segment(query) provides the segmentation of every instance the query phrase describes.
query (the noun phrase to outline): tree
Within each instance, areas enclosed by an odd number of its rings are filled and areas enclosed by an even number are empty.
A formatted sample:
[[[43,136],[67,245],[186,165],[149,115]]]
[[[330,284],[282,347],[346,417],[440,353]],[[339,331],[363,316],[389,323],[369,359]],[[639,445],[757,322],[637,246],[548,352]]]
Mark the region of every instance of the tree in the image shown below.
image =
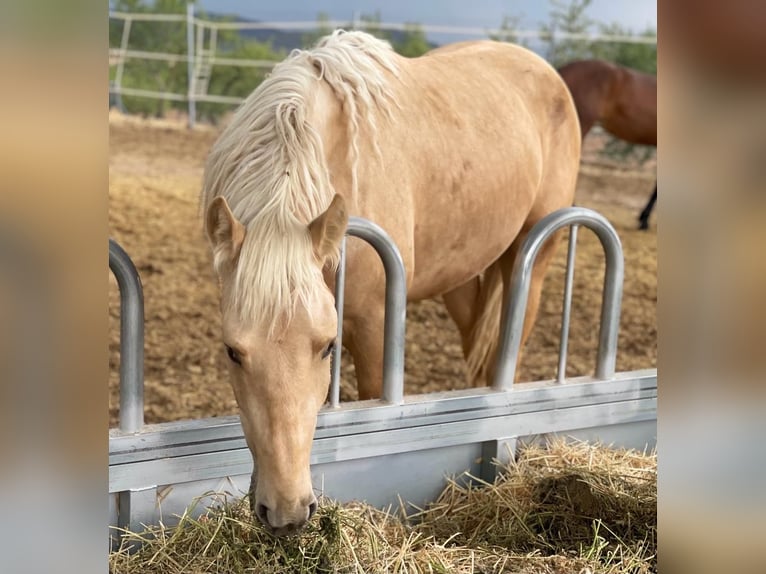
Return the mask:
[[[657,63],[657,48],[656,43],[639,43],[604,41],[594,41],[591,47],[593,57],[605,60],[646,73],[656,75]],[[637,35],[617,23],[610,24],[598,24],[600,35],[611,36],[634,36],[642,38],[652,38],[656,40],[656,30],[650,28]]]
[[[585,13],[593,0],[571,0],[568,5],[562,0],[551,0],[552,7],[549,18],[549,22],[541,24],[541,40],[547,45],[544,56],[554,67],[559,67],[569,61],[591,57],[590,42],[585,38],[561,38],[556,35],[561,32],[574,35],[587,35],[595,22]]]
[[[358,24],[358,27],[368,33],[378,38],[390,41],[391,37],[389,32],[382,30],[381,25],[382,21],[380,11],[377,11],[373,14],[361,14],[358,19],[358,22],[349,23],[349,28],[351,28]]]
[[[541,24],[541,39],[544,44],[544,55],[555,67],[559,67],[571,61],[581,59],[601,59],[651,74],[656,74],[656,66],[657,52],[656,43],[641,43],[606,40],[592,40],[587,37],[595,27],[601,36],[612,36],[656,38],[656,30],[649,29],[637,34],[617,23],[608,24],[597,22],[588,16],[587,11],[593,0],[570,0],[568,4],[563,0],[551,0],[552,8],[549,22]],[[580,38],[556,38],[562,33],[583,36]]]
[[[404,32],[396,33],[383,29],[381,25],[382,21],[380,11],[370,14],[360,14],[356,21],[347,23],[345,29],[358,28],[378,38],[388,41],[396,52],[407,57],[414,57],[419,56],[431,49],[430,45],[421,26],[416,23],[406,23]],[[317,27],[315,31],[303,35],[302,44],[306,48],[313,46],[319,39],[332,32],[327,14],[320,12],[317,17]]]
[[[488,34],[488,36],[491,40],[516,44],[524,46],[527,46],[526,40],[520,39],[516,33],[520,25],[523,15],[515,15],[513,16],[504,16],[501,24],[496,34]]]
[[[421,26],[414,23],[407,23],[401,39],[392,41],[392,46],[396,52],[405,57],[416,57],[425,53],[431,49],[430,45]]]
[[[330,19],[328,14],[324,12],[320,12],[317,16],[317,26],[315,31],[309,32],[302,35],[302,40],[301,42],[304,48],[311,48],[321,38],[331,33],[332,29],[329,23]]]

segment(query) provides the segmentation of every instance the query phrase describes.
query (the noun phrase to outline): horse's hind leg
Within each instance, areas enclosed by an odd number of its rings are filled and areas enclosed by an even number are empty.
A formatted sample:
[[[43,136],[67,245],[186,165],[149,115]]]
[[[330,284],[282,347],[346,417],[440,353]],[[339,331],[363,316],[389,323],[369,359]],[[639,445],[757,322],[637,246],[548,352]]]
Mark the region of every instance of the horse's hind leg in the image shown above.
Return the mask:
[[[514,262],[523,241],[532,224],[528,224],[504,254],[484,272],[483,279],[488,284],[483,290],[477,277],[442,296],[448,311],[458,327],[462,337],[464,355],[468,362],[469,375],[475,386],[492,385],[495,377],[500,333],[500,327],[506,319],[505,304],[508,300],[510,280]],[[533,268],[517,366],[521,363],[524,346],[533,328],[539,307],[544,277],[562,235],[559,231],[549,239],[540,250]]]
[[[478,300],[480,292],[480,282],[478,277],[474,277],[469,281],[447,293],[442,296],[446,309],[458,328],[461,338],[464,357],[468,358],[472,344],[472,340],[473,328],[477,317],[477,313],[479,302]]]
[[[654,191],[647,204],[639,216],[639,230],[646,230],[649,228],[648,221],[652,211],[657,199],[657,183],[655,183]]]

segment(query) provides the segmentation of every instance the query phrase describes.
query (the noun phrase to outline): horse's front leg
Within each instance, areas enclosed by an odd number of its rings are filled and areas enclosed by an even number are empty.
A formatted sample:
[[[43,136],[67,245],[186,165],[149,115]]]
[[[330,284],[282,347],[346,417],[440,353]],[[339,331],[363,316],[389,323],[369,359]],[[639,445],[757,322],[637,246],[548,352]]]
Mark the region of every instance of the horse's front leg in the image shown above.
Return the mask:
[[[349,313],[344,319],[344,330],[343,341],[353,357],[360,401],[382,397],[384,333],[384,306],[382,301],[378,304],[371,305],[361,313]]]

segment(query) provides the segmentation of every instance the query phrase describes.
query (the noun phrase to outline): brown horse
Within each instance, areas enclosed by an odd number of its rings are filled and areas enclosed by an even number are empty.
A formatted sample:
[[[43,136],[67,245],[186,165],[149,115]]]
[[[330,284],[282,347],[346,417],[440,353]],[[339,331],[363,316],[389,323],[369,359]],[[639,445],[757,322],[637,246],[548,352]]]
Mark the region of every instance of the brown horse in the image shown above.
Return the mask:
[[[398,56],[388,44],[365,33],[336,31],[311,50],[293,52],[244,102],[213,146],[206,165],[201,205],[221,289],[223,339],[246,440],[257,464],[251,503],[258,518],[280,535],[302,526],[317,507],[308,466],[317,413],[326,399],[337,324],[333,293],[334,267],[350,214],[370,219],[385,229],[400,249],[406,271],[410,301],[445,295],[468,351],[477,347],[483,357],[498,338],[499,294],[508,286],[511,262],[526,232],[547,213],[572,204],[580,158],[581,140],[574,103],[559,74],[540,57],[520,47],[494,42],[468,42],[446,47],[412,60]],[[384,281],[382,265],[373,250],[362,242],[348,241],[343,342],[353,356],[361,399],[381,396],[383,351]],[[545,246],[536,266],[525,328],[527,335],[535,318],[542,280],[557,241]],[[473,344],[472,337],[488,319],[496,328],[485,344]],[[478,289],[478,276],[488,269],[487,278]]]
[[[657,87],[656,76],[646,74],[602,60],[582,60],[569,63],[558,70],[571,92],[575,102],[583,139],[587,135],[595,123],[599,123],[607,132],[620,139],[633,144],[657,146]],[[657,198],[657,185],[655,184],[652,196],[639,217],[640,229],[648,229],[648,220]]]

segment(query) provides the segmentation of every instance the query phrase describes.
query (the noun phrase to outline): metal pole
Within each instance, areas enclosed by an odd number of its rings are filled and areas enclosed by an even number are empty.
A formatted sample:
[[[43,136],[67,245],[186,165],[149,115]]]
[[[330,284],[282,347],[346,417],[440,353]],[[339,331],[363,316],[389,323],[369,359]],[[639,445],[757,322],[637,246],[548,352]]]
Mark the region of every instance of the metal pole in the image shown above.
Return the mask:
[[[217,28],[211,26],[211,36],[210,41],[209,56],[211,65],[215,59],[217,48]]]
[[[196,103],[194,95],[195,52],[194,51],[194,3],[190,1],[187,4],[187,68],[188,84],[187,88],[188,108],[188,125],[189,129],[193,129],[196,121]]]
[[[362,239],[371,245],[381,257],[386,277],[384,337],[383,400],[392,404],[401,404],[403,400],[404,363],[406,313],[406,274],[402,258],[395,244],[383,229],[371,221],[357,217],[350,217],[347,234]]]
[[[561,383],[566,379],[566,367],[568,347],[568,342],[571,312],[571,306],[577,235],[579,226],[575,224],[570,227],[565,285],[562,316],[562,320],[558,369],[557,376],[557,381]]]
[[[600,239],[605,252],[606,266],[603,292],[596,371],[594,377],[604,380],[612,378],[615,374],[622,294],[624,278],[624,261],[621,243],[618,235],[612,226],[604,219],[607,227],[601,230],[591,227]]]
[[[123,30],[120,47],[119,58],[115,75],[114,86],[116,89],[116,93],[119,104],[120,112],[124,113],[125,111],[122,99],[122,81],[124,73],[125,55],[127,51],[129,43],[129,37],[131,29],[132,20],[130,17],[126,17],[124,21]]]
[[[513,385],[517,364],[533,266],[540,248],[551,235],[563,227],[578,224],[589,228],[595,232],[604,247],[606,263],[596,371],[596,378],[607,379],[614,375],[624,272],[624,263],[620,239],[613,227],[603,216],[592,210],[580,207],[570,207],[553,212],[538,222],[528,234],[514,264],[506,306],[508,310],[507,319],[501,328],[501,338],[498,354],[498,366],[493,388],[497,390],[510,390]]]
[[[120,429],[125,432],[137,432],[144,424],[143,370],[144,360],[144,312],[143,291],[139,275],[131,259],[118,243],[109,239],[109,266],[118,283],[120,295],[120,411],[119,415]]]
[[[341,245],[339,265],[336,274],[335,297],[335,302],[337,313],[337,319],[338,323],[335,347],[332,359],[331,378],[330,403],[333,408],[338,407],[340,402],[340,374],[342,354],[343,314],[345,286],[346,248],[346,237],[344,237]]]

